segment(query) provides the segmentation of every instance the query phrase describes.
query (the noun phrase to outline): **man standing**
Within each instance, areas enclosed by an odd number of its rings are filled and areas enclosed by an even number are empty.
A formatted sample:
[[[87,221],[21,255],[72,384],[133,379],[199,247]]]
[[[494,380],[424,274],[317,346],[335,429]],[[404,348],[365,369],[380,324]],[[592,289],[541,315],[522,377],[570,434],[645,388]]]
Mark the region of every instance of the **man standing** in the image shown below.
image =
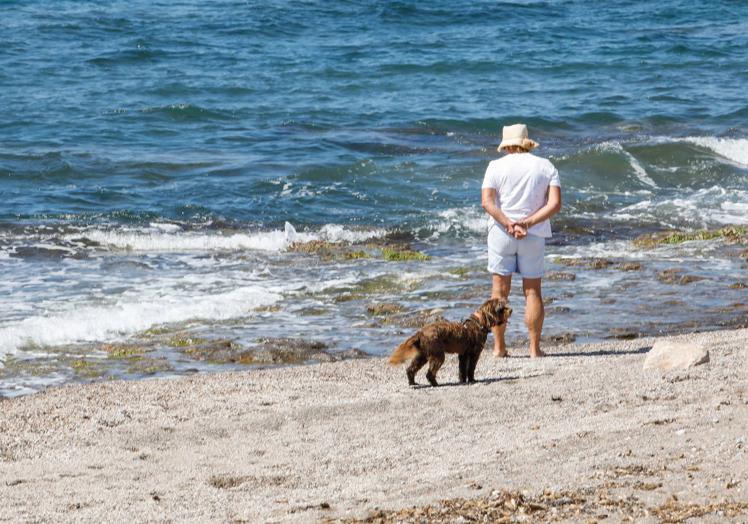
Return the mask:
[[[545,356],[539,347],[544,317],[544,310],[541,291],[541,281],[544,270],[544,255],[545,239],[551,236],[550,218],[561,209],[561,196],[558,172],[550,161],[529,153],[540,144],[528,138],[527,125],[517,124],[503,127],[502,140],[497,151],[508,153],[502,158],[492,161],[487,168],[482,186],[482,206],[492,219],[488,234],[488,271],[492,273],[492,297],[507,299],[510,292],[513,272],[519,273],[523,280],[523,289],[526,301],[525,320],[529,332],[531,358]],[[508,357],[504,337],[506,324],[493,328],[495,342],[494,353],[496,357]]]

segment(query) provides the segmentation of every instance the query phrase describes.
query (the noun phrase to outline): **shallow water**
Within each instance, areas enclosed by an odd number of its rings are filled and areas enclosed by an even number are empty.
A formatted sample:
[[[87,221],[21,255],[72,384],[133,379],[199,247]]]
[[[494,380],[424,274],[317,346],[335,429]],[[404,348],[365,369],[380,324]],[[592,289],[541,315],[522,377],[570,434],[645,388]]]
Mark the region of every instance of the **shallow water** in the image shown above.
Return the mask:
[[[564,203],[547,256],[548,271],[574,273],[575,281],[547,280],[547,336],[570,340],[685,331],[745,323],[746,248],[714,239],[640,250],[629,241],[645,231],[748,225],[748,109],[744,94],[748,71],[748,7],[731,1],[708,5],[670,0],[653,7],[629,3],[592,9],[582,1],[512,3],[504,2],[273,3],[115,2],[103,7],[82,2],[4,2],[0,52],[0,195],[0,268],[0,394],[23,394],[52,383],[147,374],[101,352],[102,343],[139,340],[148,329],[233,341],[251,350],[264,337],[299,337],[327,342],[332,351],[354,348],[383,355],[408,331],[368,313],[370,303],[397,303],[410,312],[442,309],[448,318],[462,318],[488,295],[484,242],[486,221],[479,207],[479,186],[504,124],[524,121],[561,173]],[[159,338],[146,354],[160,363],[145,370],[159,374],[226,368],[224,364],[198,360]],[[330,260],[288,250],[291,243],[317,239],[356,244],[368,258]],[[429,254],[428,261],[388,262],[382,259],[381,245],[392,242]],[[557,258],[598,257],[613,262],[602,270],[568,265]],[[517,289],[510,338],[521,345],[521,306]],[[704,280],[684,283],[661,272],[675,268]],[[101,374],[74,362],[102,362]],[[642,264],[639,270],[618,269],[625,262]]]

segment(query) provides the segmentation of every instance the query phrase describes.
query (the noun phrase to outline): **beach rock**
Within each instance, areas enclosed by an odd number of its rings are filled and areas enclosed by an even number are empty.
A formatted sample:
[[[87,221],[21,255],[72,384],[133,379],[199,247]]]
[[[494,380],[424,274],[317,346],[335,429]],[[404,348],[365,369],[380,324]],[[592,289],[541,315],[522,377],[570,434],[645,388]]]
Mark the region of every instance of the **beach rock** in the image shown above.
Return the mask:
[[[403,312],[405,308],[402,305],[394,303],[372,303],[367,306],[367,310],[369,314],[377,316],[387,316]]]
[[[636,271],[641,270],[642,266],[640,263],[636,262],[625,262],[627,263],[622,263],[616,266],[617,269],[624,271]]]
[[[549,281],[573,281],[577,278],[573,273],[563,272],[547,272],[545,275],[545,279]]]
[[[330,354],[325,351],[328,346],[320,341],[308,340],[297,338],[266,338],[259,340],[259,346],[244,354],[245,359],[244,363],[265,364],[278,364],[301,363],[312,360],[321,361],[332,361]]]
[[[581,267],[589,269],[604,269],[612,265],[614,263],[608,259],[600,258],[568,258],[558,257],[553,261],[559,264],[572,267]]]
[[[635,330],[627,328],[616,328],[611,328],[608,338],[612,338],[620,340],[629,340],[637,338],[640,336],[639,332]]]
[[[671,268],[659,272],[657,275],[657,279],[666,284],[675,284],[684,285],[705,279],[704,277],[693,275],[682,275],[684,269],[676,268]]]
[[[678,342],[667,340],[659,340],[653,345],[652,349],[648,352],[643,365],[643,369],[659,369],[663,371],[675,369],[687,369],[704,363],[709,362],[709,352],[704,348],[698,344],[687,342]]]
[[[294,242],[288,246],[288,251],[292,252],[318,256],[322,261],[343,260],[354,260],[372,257],[368,252],[358,249],[352,249],[348,244],[339,242],[332,242],[321,240],[313,240],[306,242]]]
[[[433,322],[445,321],[446,319],[442,314],[444,310],[436,308],[438,309],[416,311],[416,312],[390,316],[385,319],[385,323],[399,326],[409,328],[419,329],[424,326]]]
[[[574,333],[566,332],[564,333],[551,335],[546,338],[547,341],[559,344],[568,344],[572,343],[576,340],[576,336]]]
[[[344,360],[364,358],[368,356],[364,351],[354,348],[343,351],[333,351],[324,343],[320,341],[313,341],[297,338],[267,338],[259,340],[260,344],[255,348],[242,352],[242,358],[241,363],[248,364],[297,364],[309,362],[331,362]]]

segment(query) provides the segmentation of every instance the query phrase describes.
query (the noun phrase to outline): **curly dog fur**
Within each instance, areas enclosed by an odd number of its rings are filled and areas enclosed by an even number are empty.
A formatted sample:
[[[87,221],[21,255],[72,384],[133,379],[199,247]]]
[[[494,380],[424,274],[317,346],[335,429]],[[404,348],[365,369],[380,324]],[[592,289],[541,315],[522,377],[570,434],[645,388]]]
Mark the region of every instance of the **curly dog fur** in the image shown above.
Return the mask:
[[[488,332],[493,327],[506,323],[512,311],[503,300],[495,298],[487,301],[461,323],[444,321],[432,323],[424,327],[394,350],[389,360],[390,364],[397,365],[415,355],[406,372],[409,384],[416,385],[415,378],[417,372],[428,362],[429,366],[426,377],[432,386],[437,386],[436,375],[444,361],[446,353],[457,353],[459,357],[459,381],[463,383],[475,381],[474,374],[476,365],[484,346]]]

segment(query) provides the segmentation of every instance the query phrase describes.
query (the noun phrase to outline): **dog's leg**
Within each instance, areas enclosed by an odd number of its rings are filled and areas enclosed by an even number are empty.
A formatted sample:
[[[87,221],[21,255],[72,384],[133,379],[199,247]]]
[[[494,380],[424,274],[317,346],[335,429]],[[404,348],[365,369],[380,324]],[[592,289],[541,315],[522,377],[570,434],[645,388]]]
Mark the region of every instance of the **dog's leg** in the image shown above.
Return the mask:
[[[468,361],[467,354],[463,353],[459,355],[459,382],[462,383],[468,382],[467,381]]]
[[[409,385],[416,385],[415,378],[416,374],[427,362],[427,355],[423,352],[419,352],[411,362],[406,371],[408,379]]]
[[[474,378],[475,369],[481,352],[470,352],[468,357],[467,376],[467,381],[470,383],[475,382],[475,376]]]
[[[426,377],[431,385],[432,386],[438,386],[436,379],[436,375],[438,371],[442,365],[445,359],[444,352],[436,355],[432,355],[429,359],[429,369],[426,375]]]

